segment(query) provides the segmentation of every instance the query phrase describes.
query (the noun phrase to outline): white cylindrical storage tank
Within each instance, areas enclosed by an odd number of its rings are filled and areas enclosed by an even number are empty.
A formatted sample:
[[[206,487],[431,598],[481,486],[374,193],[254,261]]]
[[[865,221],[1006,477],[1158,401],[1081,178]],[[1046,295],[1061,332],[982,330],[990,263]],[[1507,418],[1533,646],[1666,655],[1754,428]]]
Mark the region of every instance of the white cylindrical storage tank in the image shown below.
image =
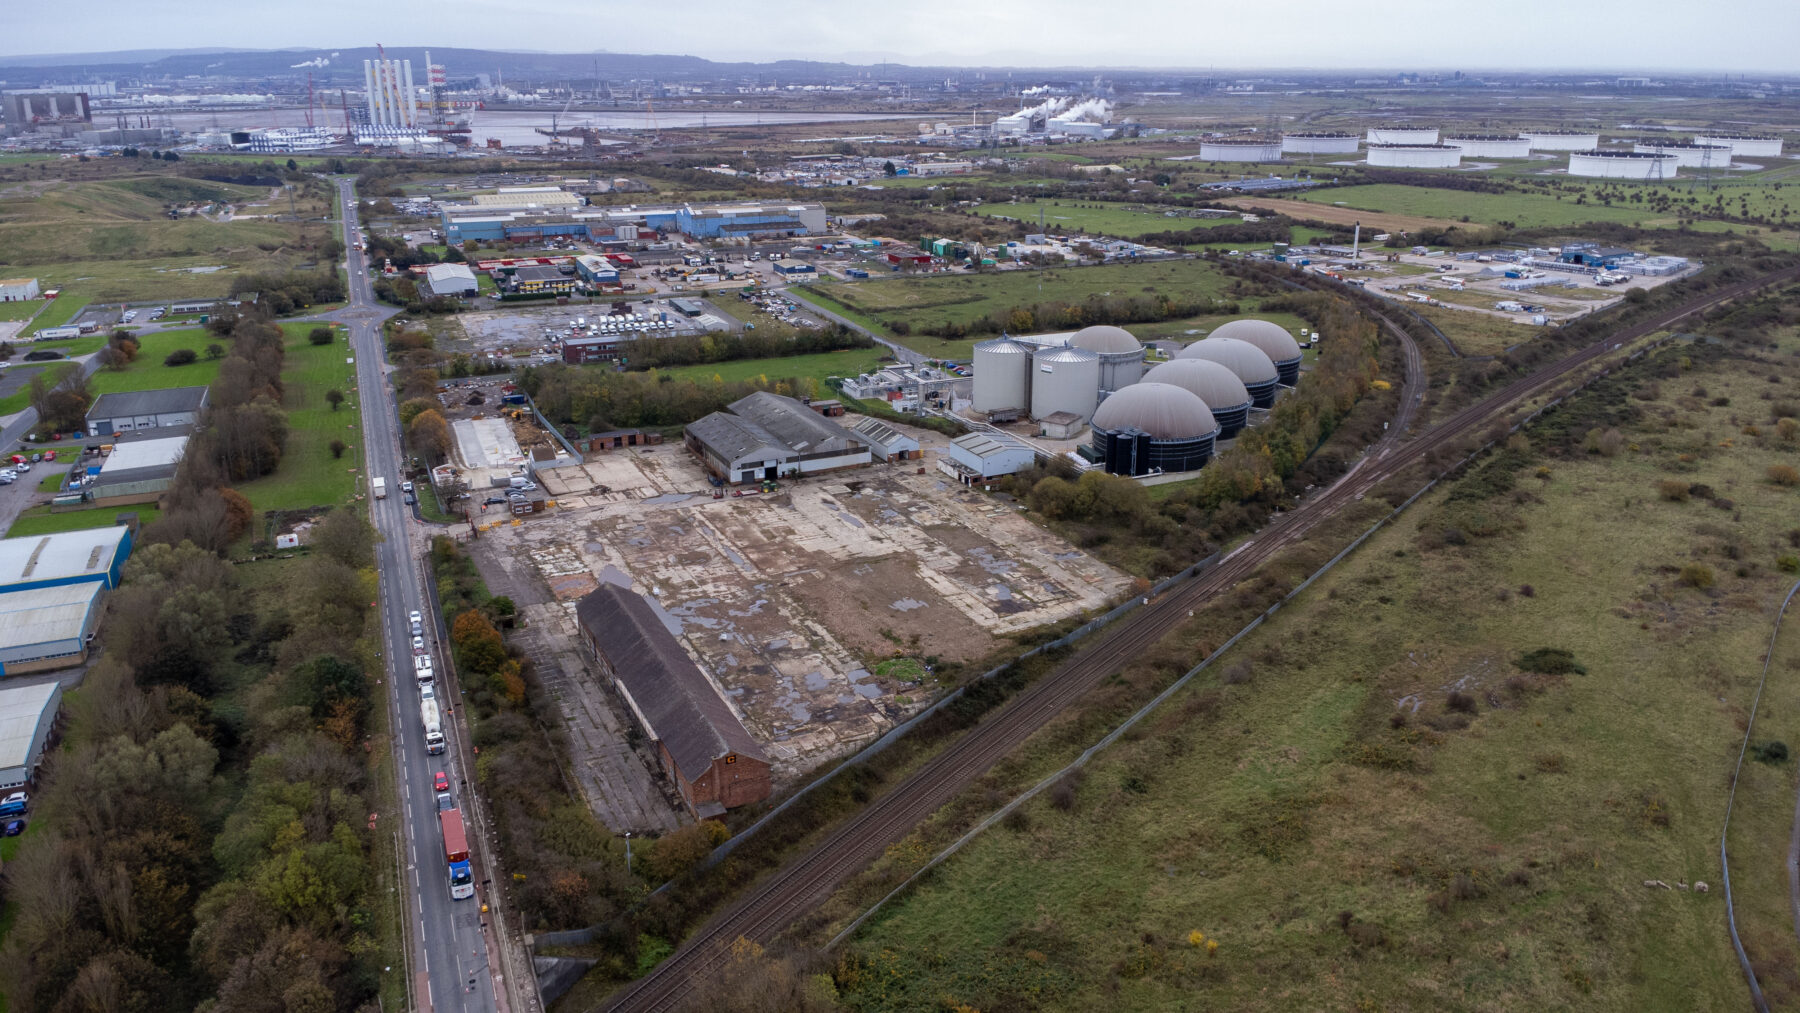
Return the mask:
[[[1455,146],[1435,144],[1384,144],[1372,143],[1368,146],[1366,162],[1370,166],[1416,168],[1454,168],[1460,166],[1462,151]]]
[[[1674,155],[1677,166],[1702,168],[1706,167],[1723,168],[1730,166],[1733,151],[1729,145],[1706,144],[1680,142],[1653,141],[1634,142],[1633,153]]]
[[[1100,363],[1098,354],[1086,349],[1069,347],[1051,347],[1039,350],[1033,357],[1030,390],[1030,417],[1040,420],[1059,411],[1075,413],[1086,423],[1093,415],[1097,404],[1100,374]]]
[[[1432,128],[1409,125],[1392,125],[1368,128],[1366,141],[1371,145],[1382,144],[1415,145],[1435,145],[1439,143],[1439,133],[1437,128]]]
[[[1283,136],[1280,149],[1285,153],[1310,154],[1329,154],[1354,153],[1359,149],[1360,138],[1354,134],[1342,133],[1290,133]]]
[[[975,411],[986,414],[998,412],[1024,412],[1028,409],[1032,350],[1010,339],[1002,338],[975,344],[973,351],[973,406]]]
[[[1535,151],[1567,151],[1580,152],[1591,151],[1599,147],[1600,137],[1597,132],[1543,130],[1522,132],[1530,143],[1530,148]]]
[[[1281,160],[1283,148],[1281,138],[1254,139],[1233,138],[1202,140],[1198,156],[1203,161],[1232,162],[1272,162]]]
[[[1642,180],[1673,179],[1677,176],[1678,160],[1674,155],[1615,151],[1570,152],[1568,175],[1595,178],[1612,178]]]
[[[1530,142],[1528,138],[1514,135],[1448,135],[1442,140],[1445,144],[1459,148],[1464,158],[1477,158],[1525,159],[1530,156]]]
[[[1069,346],[1095,352],[1099,358],[1100,372],[1098,389],[1104,391],[1116,391],[1138,382],[1142,378],[1145,350],[1142,344],[1125,329],[1108,325],[1096,325],[1083,328],[1071,337]]]
[[[1255,346],[1267,356],[1277,370],[1279,384],[1292,387],[1296,384],[1303,353],[1298,343],[1285,329],[1271,321],[1257,318],[1240,318],[1226,323],[1213,330],[1208,337],[1239,340]]]
[[[1731,148],[1733,156],[1782,157],[1783,141],[1777,136],[1738,135],[1734,134],[1706,134],[1695,136],[1695,143],[1700,144],[1726,145]]]
[[[1245,386],[1255,407],[1266,409],[1273,406],[1279,380],[1278,371],[1267,355],[1255,346],[1243,341],[1227,337],[1207,337],[1188,346],[1176,355],[1178,359],[1203,359],[1216,362],[1229,368]]]
[[[1147,371],[1143,383],[1166,383],[1186,389],[1200,397],[1208,406],[1220,428],[1219,439],[1231,438],[1245,426],[1253,400],[1241,379],[1225,365],[1208,359],[1196,358],[1177,358],[1157,364]]]
[[[1205,401],[1187,389],[1169,384],[1144,382],[1111,395],[1092,417],[1093,450],[1108,473],[1138,476],[1156,471],[1171,472],[1190,471],[1202,467],[1211,457],[1220,427]]]

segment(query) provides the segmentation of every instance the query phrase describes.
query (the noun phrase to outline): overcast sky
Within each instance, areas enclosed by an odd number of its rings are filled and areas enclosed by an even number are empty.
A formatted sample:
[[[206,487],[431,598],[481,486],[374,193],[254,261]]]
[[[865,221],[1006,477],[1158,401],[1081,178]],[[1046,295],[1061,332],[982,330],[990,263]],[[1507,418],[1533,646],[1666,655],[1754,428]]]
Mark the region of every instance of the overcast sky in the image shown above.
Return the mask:
[[[0,56],[152,48],[262,48],[430,45],[565,52],[668,53],[728,60],[800,59],[1023,66],[1135,66],[1180,68],[1613,69],[1653,73],[1692,70],[1800,73],[1800,0],[1507,0],[1138,0],[1127,4],[1111,0],[817,0],[342,0],[85,0],[74,23],[67,8],[44,2],[6,3]]]

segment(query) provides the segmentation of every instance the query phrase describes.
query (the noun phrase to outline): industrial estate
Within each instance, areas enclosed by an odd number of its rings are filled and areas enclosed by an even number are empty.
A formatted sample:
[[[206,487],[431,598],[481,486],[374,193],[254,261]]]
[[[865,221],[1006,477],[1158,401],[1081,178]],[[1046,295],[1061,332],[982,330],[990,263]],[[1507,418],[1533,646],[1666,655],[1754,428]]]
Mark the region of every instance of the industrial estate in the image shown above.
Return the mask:
[[[705,62],[696,58],[376,46],[0,59],[0,993],[7,1009],[241,1010],[1772,1009],[1800,998],[1800,941],[1790,912],[1800,721],[1786,711],[1800,667],[1790,603],[1800,585],[1800,227],[1788,196],[1800,174],[1800,80],[1748,76],[1421,72],[1286,75]]]

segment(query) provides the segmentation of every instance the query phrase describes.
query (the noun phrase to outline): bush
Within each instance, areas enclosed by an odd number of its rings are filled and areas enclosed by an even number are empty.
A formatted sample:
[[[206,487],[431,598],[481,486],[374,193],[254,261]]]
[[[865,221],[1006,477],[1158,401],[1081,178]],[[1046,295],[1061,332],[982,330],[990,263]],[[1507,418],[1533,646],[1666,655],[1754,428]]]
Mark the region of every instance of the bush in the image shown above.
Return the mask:
[[[1451,691],[1446,700],[1446,707],[1449,711],[1467,714],[1477,714],[1478,706],[1477,701],[1474,696],[1458,691]]]
[[[1784,741],[1772,740],[1752,744],[1750,751],[1751,758],[1759,762],[1774,764],[1786,763],[1790,754],[1789,749]]]
[[[1784,572],[1791,573],[1800,572],[1800,557],[1790,554],[1786,554],[1778,557],[1776,564],[1779,569]]]
[[[309,343],[316,346],[330,345],[333,341],[334,333],[330,326],[321,326],[311,329],[308,336]]]
[[[181,366],[193,363],[198,360],[198,355],[194,350],[185,348],[172,351],[164,359],[164,366]]]
[[[1676,480],[1661,480],[1656,485],[1659,496],[1666,501],[1675,502],[1685,502],[1690,498],[1689,484]]]
[[[23,357],[23,361],[46,361],[62,359],[64,357],[62,353],[58,351],[42,349],[27,352]]]
[[[1679,584],[1701,590],[1713,587],[1716,581],[1715,575],[1712,569],[1704,564],[1696,563],[1688,563],[1681,568],[1677,580]]]
[[[1575,674],[1586,674],[1586,668],[1579,663],[1571,652],[1565,649],[1545,647],[1528,653],[1515,660],[1514,665],[1524,671],[1550,675]]]
[[[1777,485],[1791,487],[1800,484],[1800,471],[1790,465],[1776,465],[1770,467],[1767,472],[1768,480]]]

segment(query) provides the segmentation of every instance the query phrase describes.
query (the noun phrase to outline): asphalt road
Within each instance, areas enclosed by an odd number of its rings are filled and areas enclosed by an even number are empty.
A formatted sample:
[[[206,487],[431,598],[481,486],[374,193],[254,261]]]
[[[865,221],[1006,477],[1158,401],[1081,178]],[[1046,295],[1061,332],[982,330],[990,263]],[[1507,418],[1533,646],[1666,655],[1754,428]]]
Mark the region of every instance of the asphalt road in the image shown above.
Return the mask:
[[[413,666],[408,614],[415,609],[424,613],[428,649],[435,659],[444,655],[440,619],[432,613],[422,591],[422,560],[414,553],[408,527],[416,522],[399,489],[403,461],[394,397],[385,375],[380,323],[394,312],[375,303],[363,256],[356,251],[358,220],[352,182],[339,182],[349,263],[350,302],[330,317],[349,326],[370,479],[384,477],[390,493],[385,499],[368,499],[372,522],[381,539],[375,548],[382,589],[383,654],[391,662],[385,684],[397,742],[398,790],[404,834],[403,873],[412,890],[403,907],[409,926],[415,1009],[442,1011],[496,1011],[496,984],[481,909],[487,897],[480,861],[476,863],[477,897],[459,901],[450,898],[447,866],[443,856],[432,776],[441,770],[449,775],[460,808],[467,810],[475,797],[463,762],[464,748],[454,715],[462,699],[440,674],[437,689],[448,749],[437,757],[426,754]]]

